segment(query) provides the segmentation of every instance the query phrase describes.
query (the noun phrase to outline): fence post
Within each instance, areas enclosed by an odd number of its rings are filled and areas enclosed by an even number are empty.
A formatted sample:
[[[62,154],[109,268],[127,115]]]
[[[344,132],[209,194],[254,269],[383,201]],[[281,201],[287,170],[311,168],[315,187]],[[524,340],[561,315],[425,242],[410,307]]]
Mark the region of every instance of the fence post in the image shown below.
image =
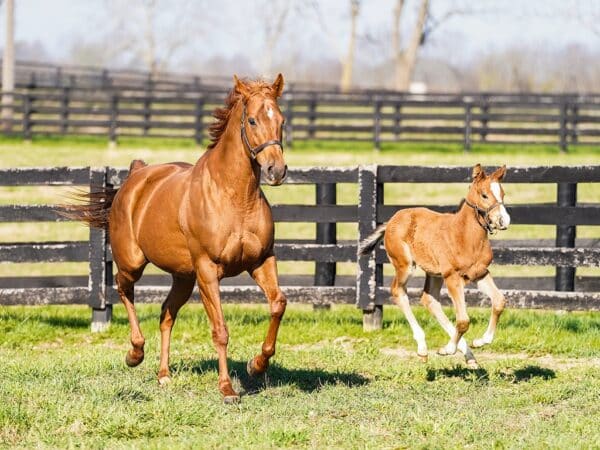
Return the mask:
[[[197,144],[201,145],[203,141],[203,137],[204,131],[203,126],[204,104],[204,97],[199,97],[196,102],[195,115],[195,127],[194,125],[195,133],[195,140]]]
[[[568,147],[567,140],[567,104],[564,98],[563,98],[560,105],[559,126],[559,145],[561,152],[567,152]]]
[[[336,274],[336,262],[315,262],[315,277],[314,282],[315,286],[334,286]],[[324,183],[322,184],[316,184],[316,205],[336,205],[336,183]],[[316,223],[316,244],[337,244],[336,227],[336,222],[330,223]]]
[[[380,278],[376,262],[376,251],[358,258],[358,267],[356,289],[357,305],[363,312],[363,331],[370,331],[382,329],[383,305],[378,305],[376,295],[378,278]],[[377,165],[360,166],[358,175],[359,187],[358,219],[359,243],[373,232],[377,223],[377,207],[379,190],[377,180]]]
[[[32,136],[31,129],[32,98],[30,92],[26,92],[23,97],[23,139],[26,141],[31,141]]]
[[[471,151],[471,124],[472,106],[470,102],[466,102],[465,105],[465,114],[464,137],[464,147],[465,151]]]
[[[381,101],[376,98],[374,104],[373,130],[373,136],[374,148],[379,151],[381,147],[381,110],[382,106]]]
[[[575,283],[575,267],[569,267],[557,266],[555,278],[555,290],[560,291],[574,291]],[[575,206],[577,201],[577,183],[557,183],[557,206],[562,207]],[[556,247],[567,247],[571,248],[575,247],[576,230],[576,226],[561,225],[557,225],[556,230]]]
[[[144,110],[143,116],[144,120],[143,121],[143,136],[147,136],[150,129],[151,109],[151,92],[147,91],[144,96],[143,105],[143,112]]]
[[[487,132],[488,125],[489,105],[489,100],[486,94],[482,98],[481,113],[482,117],[481,122],[481,134],[480,132],[481,139],[484,143],[487,139],[488,130]]]
[[[402,108],[402,104],[399,100],[395,105],[395,128],[394,132],[396,141],[398,141],[401,135],[401,120]]]
[[[309,102],[309,118],[308,116],[309,124],[308,135],[309,139],[313,139],[315,136],[315,132],[316,110],[317,105],[316,96],[314,93]]]
[[[69,108],[69,104],[70,88],[66,86],[63,90],[63,95],[61,103],[61,134],[65,135],[68,131]]]
[[[90,228],[89,251],[89,276],[88,287],[90,295],[89,300],[89,304],[92,309],[92,315],[91,332],[101,332],[106,330],[110,324],[112,313],[112,305],[109,301],[109,294],[112,287],[112,260],[108,261],[108,233],[105,229]],[[90,169],[90,192],[105,190],[110,187],[107,183],[107,168],[97,169]]]
[[[117,129],[118,107],[118,94],[113,93],[111,97],[110,104],[110,111],[109,134],[109,140],[112,145],[116,144],[117,140]]]
[[[572,114],[571,121],[571,126],[572,128],[570,132],[571,134],[571,143],[576,144],[578,140],[578,133],[577,131],[579,115],[579,108],[578,104],[573,104],[571,110]]]
[[[293,146],[293,98],[291,93],[288,93],[286,103],[286,111],[285,134],[285,140],[286,146],[292,148]]]

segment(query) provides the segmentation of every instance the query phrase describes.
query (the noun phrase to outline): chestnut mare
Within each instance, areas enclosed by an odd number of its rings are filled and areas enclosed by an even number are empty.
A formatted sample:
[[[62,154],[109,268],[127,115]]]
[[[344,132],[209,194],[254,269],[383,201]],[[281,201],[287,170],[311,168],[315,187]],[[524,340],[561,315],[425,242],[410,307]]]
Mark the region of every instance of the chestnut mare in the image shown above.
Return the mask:
[[[437,352],[443,355],[452,355],[458,349],[464,354],[469,367],[478,368],[475,358],[462,335],[468,330],[469,322],[464,299],[464,285],[470,282],[477,282],[478,289],[490,297],[492,302],[492,311],[488,327],[482,338],[474,340],[473,347],[479,347],[492,342],[499,317],[504,309],[505,301],[504,295],[499,291],[488,271],[488,267],[492,260],[492,249],[487,235],[495,230],[505,230],[511,222],[503,203],[504,193],[500,183],[505,174],[505,165],[488,177],[478,163],[472,170],[472,183],[468,193],[455,214],[441,214],[425,208],[413,208],[400,210],[385,224],[378,227],[359,247],[359,256],[371,252],[384,235],[385,248],[396,272],[391,288],[393,302],[400,306],[409,323],[418,346],[417,354],[423,361],[427,361],[427,347],[424,333],[412,312],[406,290],[407,281],[415,264],[426,272],[426,280],[421,302],[435,317],[450,337],[448,344]],[[443,311],[438,300],[444,280],[456,311],[456,327],[454,327]]]
[[[158,379],[161,385],[170,382],[169,353],[171,331],[179,309],[187,302],[197,281],[204,306],[211,325],[213,342],[218,354],[218,385],[226,403],[239,402],[239,395],[233,389],[227,366],[228,331],[222,311],[219,289],[219,280],[247,271],[264,292],[270,304],[271,319],[261,353],[249,361],[247,368],[250,375],[261,374],[267,369],[270,357],[275,353],[275,345],[280,322],[286,308],[286,299],[278,284],[276,262],[273,254],[274,226],[270,207],[260,187],[261,172],[269,185],[280,185],[288,172],[284,160],[281,136],[284,119],[276,102],[285,85],[280,73],[272,85],[260,81],[246,82],[234,77],[235,84],[226,101],[226,106],[215,111],[216,121],[210,127],[212,142],[195,165],[179,162],[147,166],[143,161],[133,161],[127,178],[118,191],[90,194],[87,204],[71,207],[71,216],[92,225],[109,229],[113,258],[118,270],[116,277],[119,295],[126,308],[131,328],[131,347],[126,356],[127,366],[136,366],[144,360],[144,340],[134,306],[134,285],[140,278],[147,264],[152,263],[173,276],[172,287],[163,305],[160,318],[161,346]]]

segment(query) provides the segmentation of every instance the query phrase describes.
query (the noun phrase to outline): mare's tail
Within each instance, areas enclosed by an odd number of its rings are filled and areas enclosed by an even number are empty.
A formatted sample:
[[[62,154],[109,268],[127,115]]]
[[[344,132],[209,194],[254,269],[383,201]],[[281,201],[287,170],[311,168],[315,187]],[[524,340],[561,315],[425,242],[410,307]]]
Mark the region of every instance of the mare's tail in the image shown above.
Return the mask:
[[[58,214],[71,220],[82,221],[91,227],[103,229],[108,229],[110,209],[113,201],[118,189],[110,187],[99,191],[83,192],[73,192],[72,199],[80,203],[75,204],[61,205],[61,209],[57,210]],[[143,160],[133,160],[129,169],[129,174],[138,169],[147,165]]]
[[[113,200],[118,190],[113,188],[108,188],[100,191],[84,192],[77,192],[72,195],[73,199],[79,202],[78,204],[61,205],[61,209],[56,211],[58,214],[71,220],[81,221],[94,228],[108,229],[109,215]]]
[[[359,257],[367,254],[373,251],[373,250],[378,243],[384,236],[387,225],[387,223],[380,225],[375,229],[373,233],[363,240],[359,245],[357,253]]]

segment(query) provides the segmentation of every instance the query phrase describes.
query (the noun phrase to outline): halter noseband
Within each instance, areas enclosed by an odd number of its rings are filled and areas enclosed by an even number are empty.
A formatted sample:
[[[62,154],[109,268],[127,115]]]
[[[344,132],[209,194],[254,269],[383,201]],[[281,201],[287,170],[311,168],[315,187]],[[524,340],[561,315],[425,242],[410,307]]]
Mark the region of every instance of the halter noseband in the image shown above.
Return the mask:
[[[493,234],[494,229],[489,219],[489,213],[496,208],[500,207],[503,203],[497,201],[486,209],[481,208],[477,205],[470,203],[465,197],[465,203],[475,211],[478,223],[488,234]],[[483,224],[480,220],[480,216],[483,220]]]
[[[267,147],[271,145],[279,145],[283,152],[283,145],[281,141],[276,139],[269,140],[253,148],[250,143],[247,135],[245,126],[246,116],[246,105],[244,102],[241,123],[241,137],[244,144],[250,152],[251,159],[255,160],[258,154]]]

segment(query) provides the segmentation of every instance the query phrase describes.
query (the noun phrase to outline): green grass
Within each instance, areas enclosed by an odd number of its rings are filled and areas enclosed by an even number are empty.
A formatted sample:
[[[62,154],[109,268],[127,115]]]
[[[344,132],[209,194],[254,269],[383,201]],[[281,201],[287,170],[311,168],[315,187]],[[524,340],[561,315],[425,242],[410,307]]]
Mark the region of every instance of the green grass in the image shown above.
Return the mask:
[[[360,312],[349,306],[314,312],[309,307],[290,305],[281,327],[278,350],[266,379],[250,380],[245,373],[245,363],[259,349],[269,320],[266,306],[224,306],[230,332],[229,367],[235,384],[243,393],[240,406],[224,406],[218,393],[215,355],[206,318],[201,306],[194,303],[183,308],[174,330],[171,359],[174,383],[161,389],[155,380],[158,363],[158,305],[141,305],[138,313],[147,339],[145,363],[132,370],[124,365],[129,329],[124,309],[117,305],[111,330],[102,334],[89,334],[89,308],[83,307],[0,307],[0,363],[2,378],[0,389],[0,446],[36,448],[406,448],[591,448],[600,441],[600,314],[506,311],[491,348],[477,351],[482,368],[476,371],[466,370],[461,357],[439,357],[432,352],[447,341],[440,328],[420,307],[414,310],[428,337],[430,360],[425,364],[417,361],[409,327],[396,308],[386,308],[383,331],[370,334],[362,333]],[[473,309],[469,340],[483,332],[487,321],[488,310]]]

